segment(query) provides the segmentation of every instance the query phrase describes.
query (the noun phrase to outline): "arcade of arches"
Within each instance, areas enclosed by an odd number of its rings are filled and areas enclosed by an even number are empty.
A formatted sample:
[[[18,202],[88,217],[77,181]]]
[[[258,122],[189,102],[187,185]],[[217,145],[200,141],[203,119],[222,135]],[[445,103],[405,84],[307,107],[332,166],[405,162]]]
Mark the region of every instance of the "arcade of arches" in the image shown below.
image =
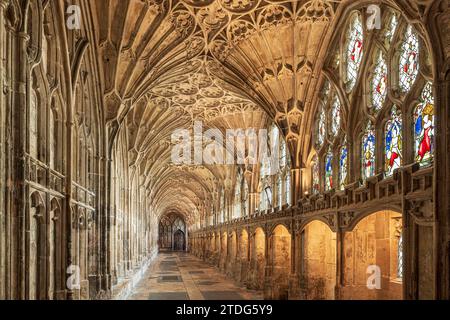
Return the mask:
[[[241,286],[259,292],[268,299],[449,299],[450,277],[450,0],[242,0],[0,0],[0,299],[107,299],[116,298],[158,259],[162,251],[183,251],[196,256]],[[201,137],[194,127],[199,123],[224,135],[227,130],[267,129],[270,158],[248,146],[226,145],[224,152],[244,159],[233,164],[192,162],[179,165],[173,162],[174,132],[180,128],[192,133],[195,146],[206,150],[215,142]]]

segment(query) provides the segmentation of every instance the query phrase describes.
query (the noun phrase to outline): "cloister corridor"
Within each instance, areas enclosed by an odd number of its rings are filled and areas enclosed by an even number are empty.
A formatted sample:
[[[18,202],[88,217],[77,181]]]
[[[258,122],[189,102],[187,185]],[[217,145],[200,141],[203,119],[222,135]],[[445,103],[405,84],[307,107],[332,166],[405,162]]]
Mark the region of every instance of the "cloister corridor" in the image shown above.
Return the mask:
[[[263,296],[261,292],[249,290],[237,284],[219,272],[216,268],[189,254],[181,252],[173,252],[168,251],[161,252],[128,297],[131,300],[262,300]]]
[[[147,300],[146,305],[161,304],[164,300],[239,300],[292,301],[343,300],[450,300],[450,0],[0,0],[0,300],[75,300],[88,301]],[[294,314],[304,314],[299,306]]]

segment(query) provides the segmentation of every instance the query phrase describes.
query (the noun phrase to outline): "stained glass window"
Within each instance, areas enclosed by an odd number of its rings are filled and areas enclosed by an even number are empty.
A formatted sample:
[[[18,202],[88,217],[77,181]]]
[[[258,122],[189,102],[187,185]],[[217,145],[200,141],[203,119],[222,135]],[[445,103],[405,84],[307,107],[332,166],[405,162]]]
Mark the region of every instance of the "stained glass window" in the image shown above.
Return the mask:
[[[415,155],[416,161],[423,165],[430,164],[433,159],[434,141],[434,99],[432,91],[432,85],[429,81],[425,86],[421,96],[419,105],[416,108],[414,112],[415,134]]]
[[[347,52],[347,82],[348,90],[352,90],[356,82],[357,77],[359,69],[361,64],[363,53],[363,27],[359,15],[355,15],[352,20],[349,28],[348,35],[348,42],[346,50]]]
[[[242,207],[243,211],[243,216],[247,216],[247,211],[249,199],[248,190],[248,186],[244,178],[244,192],[243,199],[244,199]]]
[[[333,136],[337,135],[339,131],[341,123],[341,106],[338,95],[335,95],[332,103],[331,110],[331,120],[330,118],[331,124],[331,132]]]
[[[313,160],[312,170],[312,174],[313,194],[316,194],[320,192],[320,180],[319,169],[318,158],[316,155]]]
[[[286,197],[286,201],[285,203],[289,205],[291,204],[291,176],[289,170],[286,174],[285,178],[286,184],[285,183],[286,187],[285,193]]]
[[[278,206],[281,208],[283,204],[283,195],[282,184],[282,180],[281,176],[279,176],[277,182],[277,186],[278,196],[277,194],[278,200]]]
[[[399,64],[399,85],[403,92],[409,92],[417,77],[419,69],[419,42],[418,37],[411,26],[408,26],[404,36],[404,39],[401,48],[401,52]]]
[[[371,97],[372,107],[376,113],[381,109],[385,100],[387,92],[387,67],[386,62],[381,51],[380,50],[377,60],[372,80],[371,87]]]
[[[340,151],[339,168],[339,178],[340,190],[344,190],[346,183],[347,185],[348,167],[348,148],[345,144],[341,149]]]
[[[287,163],[287,152],[286,143],[283,138],[281,141],[280,159],[280,165],[283,169],[286,165]]]
[[[326,116],[325,112],[323,108],[322,107],[319,114],[318,123],[317,142],[319,146],[323,144],[325,140],[326,130]]]
[[[334,185],[333,184],[333,156],[331,151],[329,151],[326,156],[325,163],[325,184],[326,190],[330,190],[332,189]]]
[[[363,180],[367,179],[375,174],[375,132],[372,125],[369,122],[365,133],[362,140],[362,176]]]
[[[385,170],[386,176],[390,176],[393,174],[394,170],[399,168],[402,164],[402,142],[402,121],[401,114],[395,105],[392,109],[390,118],[386,124],[385,137]]]
[[[235,194],[233,215],[233,219],[240,218],[241,216],[241,201],[242,203],[241,196],[241,185],[242,179],[240,175],[237,178],[235,190]]]

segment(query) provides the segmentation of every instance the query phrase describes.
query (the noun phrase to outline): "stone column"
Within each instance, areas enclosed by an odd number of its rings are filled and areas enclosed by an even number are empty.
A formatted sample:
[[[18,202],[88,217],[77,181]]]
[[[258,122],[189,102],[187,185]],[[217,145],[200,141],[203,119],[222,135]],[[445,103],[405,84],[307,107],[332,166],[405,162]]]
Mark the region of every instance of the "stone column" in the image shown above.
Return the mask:
[[[344,248],[344,240],[345,234],[343,230],[338,225],[336,236],[336,277],[335,296],[335,300],[340,300],[341,298],[341,289],[344,285],[344,256],[343,252]],[[339,220],[339,215],[338,217],[338,222]]]
[[[7,157],[5,136],[6,130],[6,121],[8,89],[6,63],[5,64],[7,52],[6,47],[7,42],[6,37],[6,27],[4,19],[4,15],[9,1],[4,0],[0,0],[0,131],[0,196],[0,202],[2,207],[0,209],[0,279],[6,279],[7,262],[6,251],[7,236],[6,219],[6,207],[5,198],[7,175],[6,169],[7,167]],[[0,300],[5,300],[7,297],[7,290],[6,281],[0,281]]]
[[[297,205],[297,204],[299,200],[302,196],[302,172],[301,168],[294,168],[292,169],[291,170],[291,185],[292,183],[291,190],[291,205],[293,206]]]
[[[265,261],[266,261],[264,277],[264,299],[269,300],[273,299],[272,273],[273,265],[273,249],[271,244],[273,241],[273,237],[268,231],[266,227],[265,234],[266,232],[265,243]]]
[[[254,192],[249,194],[249,209],[248,215],[249,217],[253,216],[255,212],[258,207],[258,200],[259,194]]]
[[[25,229],[26,221],[26,205],[28,201],[25,188],[26,157],[25,152],[26,145],[27,127],[26,118],[28,101],[27,92],[28,69],[27,44],[30,36],[23,32],[14,33],[11,29],[12,41],[12,57],[14,57],[14,62],[10,60],[12,86],[11,87],[11,101],[12,123],[11,128],[12,138],[11,177],[12,185],[8,193],[10,204],[10,211],[12,216],[10,228],[11,233],[10,262],[10,268],[8,278],[10,278],[10,288],[9,299],[27,299],[27,288],[26,284],[28,272],[26,268],[26,234]]]
[[[300,282],[299,265],[299,261],[298,257],[299,253],[299,247],[300,231],[297,225],[293,228],[291,235],[291,272],[289,282],[289,300],[296,300],[300,299]]]

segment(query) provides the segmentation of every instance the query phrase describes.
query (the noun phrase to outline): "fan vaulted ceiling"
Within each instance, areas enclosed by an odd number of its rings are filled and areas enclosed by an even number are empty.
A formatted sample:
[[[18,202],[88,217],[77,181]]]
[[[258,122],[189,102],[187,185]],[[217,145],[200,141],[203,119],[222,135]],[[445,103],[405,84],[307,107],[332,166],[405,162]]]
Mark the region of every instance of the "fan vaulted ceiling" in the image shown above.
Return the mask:
[[[171,212],[183,213],[192,224],[194,220],[193,214],[216,196],[222,186],[230,192],[233,186],[237,168],[227,166],[176,167],[170,163],[171,136],[175,129],[192,127],[194,121],[203,120],[205,128],[263,128],[275,120],[288,140],[294,167],[301,167],[301,151],[309,148],[309,122],[311,117],[308,113],[324,56],[323,52],[330,41],[330,28],[340,5],[346,1],[306,0],[290,1],[272,0],[105,0],[92,2],[91,6],[98,22],[96,38],[103,64],[106,116],[111,126],[128,132],[127,148],[130,164],[144,170],[144,179],[159,215]]]
[[[177,129],[192,127],[194,121],[203,121],[206,128],[266,128],[270,119],[275,120],[290,140],[291,151],[295,153],[302,136],[302,120],[308,89],[314,87],[313,70],[327,30],[337,5],[327,1],[197,0],[129,0],[94,1],[92,7],[98,18],[98,47],[103,60],[106,114],[107,120],[113,125],[128,130],[128,154],[131,164],[145,169],[145,183],[152,191],[152,197],[158,213],[180,212],[193,222],[192,214],[207,201],[217,196],[220,185],[231,191],[236,168],[228,166],[212,166],[178,167],[170,163],[172,133]]]

